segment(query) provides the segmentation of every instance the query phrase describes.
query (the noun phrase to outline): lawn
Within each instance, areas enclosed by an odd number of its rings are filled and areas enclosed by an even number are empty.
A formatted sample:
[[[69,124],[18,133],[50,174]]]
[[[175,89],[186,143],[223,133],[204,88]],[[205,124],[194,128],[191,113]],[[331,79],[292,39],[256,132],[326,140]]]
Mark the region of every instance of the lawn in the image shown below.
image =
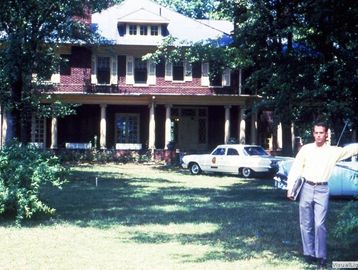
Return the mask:
[[[252,179],[248,180],[233,176],[209,175],[192,176],[186,171],[177,168],[173,169],[162,166],[128,164],[122,165],[109,164],[73,166],[70,180],[61,191],[47,186],[43,191],[44,198],[49,205],[57,209],[53,217],[37,217],[30,221],[25,222],[21,228],[15,226],[13,222],[5,218],[0,218],[0,270],[74,269],[79,270],[102,269],[245,269],[311,269],[300,259],[301,245],[299,230],[297,202],[291,202],[285,199],[284,193],[273,188],[273,179]],[[347,202],[346,200],[331,200],[329,218],[329,264],[334,260],[356,260],[352,249],[345,249],[333,235],[333,230],[338,214]]]

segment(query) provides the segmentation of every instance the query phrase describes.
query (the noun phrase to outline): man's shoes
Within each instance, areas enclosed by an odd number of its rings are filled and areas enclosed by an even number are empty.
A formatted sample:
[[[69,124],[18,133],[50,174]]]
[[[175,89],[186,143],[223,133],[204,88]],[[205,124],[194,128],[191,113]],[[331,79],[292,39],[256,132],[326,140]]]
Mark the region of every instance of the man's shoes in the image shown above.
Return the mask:
[[[319,266],[322,270],[323,269],[327,267],[327,259],[323,258],[318,258],[318,268]]]
[[[304,255],[303,258],[304,256],[304,261],[308,264],[315,264],[317,263],[317,259],[315,257],[308,255]]]

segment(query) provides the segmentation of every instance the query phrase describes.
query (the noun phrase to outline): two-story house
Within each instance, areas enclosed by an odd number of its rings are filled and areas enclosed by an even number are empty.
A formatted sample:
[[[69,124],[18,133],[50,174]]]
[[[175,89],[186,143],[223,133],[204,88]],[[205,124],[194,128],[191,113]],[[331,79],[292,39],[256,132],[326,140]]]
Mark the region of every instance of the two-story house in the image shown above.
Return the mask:
[[[227,69],[211,78],[210,63],[204,60],[192,63],[185,59],[174,61],[164,59],[158,63],[141,58],[148,53],[154,52],[166,36],[171,35],[179,41],[197,42],[209,39],[228,40],[234,24],[227,21],[203,20],[194,20],[149,0],[125,0],[124,2],[92,15],[89,22],[105,41],[95,45],[81,45],[62,44],[59,54],[68,59],[68,63],[59,69],[59,73],[52,76],[54,87],[53,96],[67,103],[80,104],[76,109],[77,114],[61,118],[56,118],[44,120],[34,119],[32,129],[32,141],[43,145],[48,148],[85,148],[97,138],[98,142],[96,146],[102,149],[136,150],[141,149],[167,149],[170,142],[175,142],[175,148],[185,151],[206,151],[221,143],[227,143],[231,137],[241,142],[257,143],[257,117],[255,113],[246,118],[246,112],[252,108],[257,96],[241,94],[241,71]]]

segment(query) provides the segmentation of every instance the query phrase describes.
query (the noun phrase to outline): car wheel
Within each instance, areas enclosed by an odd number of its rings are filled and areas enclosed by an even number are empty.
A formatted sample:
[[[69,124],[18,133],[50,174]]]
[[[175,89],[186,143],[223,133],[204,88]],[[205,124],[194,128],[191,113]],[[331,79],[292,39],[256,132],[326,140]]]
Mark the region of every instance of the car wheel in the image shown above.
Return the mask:
[[[246,178],[248,178],[252,176],[252,170],[249,168],[242,168],[241,171],[242,176]]]
[[[196,175],[200,174],[201,173],[201,169],[199,165],[197,163],[194,163],[190,164],[190,169],[189,167],[191,174]]]

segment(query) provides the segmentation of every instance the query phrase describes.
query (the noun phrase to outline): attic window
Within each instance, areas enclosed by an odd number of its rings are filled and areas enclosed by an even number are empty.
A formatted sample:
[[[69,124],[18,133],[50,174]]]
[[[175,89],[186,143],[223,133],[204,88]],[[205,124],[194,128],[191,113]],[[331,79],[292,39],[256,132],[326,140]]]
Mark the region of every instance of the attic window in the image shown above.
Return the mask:
[[[154,36],[158,36],[159,30],[158,31],[158,26],[156,25],[152,25],[150,26],[151,28],[151,35]]]
[[[129,25],[129,35],[137,35],[137,25]]]
[[[148,29],[147,25],[140,25],[140,35],[147,35],[148,30],[146,29]]]

